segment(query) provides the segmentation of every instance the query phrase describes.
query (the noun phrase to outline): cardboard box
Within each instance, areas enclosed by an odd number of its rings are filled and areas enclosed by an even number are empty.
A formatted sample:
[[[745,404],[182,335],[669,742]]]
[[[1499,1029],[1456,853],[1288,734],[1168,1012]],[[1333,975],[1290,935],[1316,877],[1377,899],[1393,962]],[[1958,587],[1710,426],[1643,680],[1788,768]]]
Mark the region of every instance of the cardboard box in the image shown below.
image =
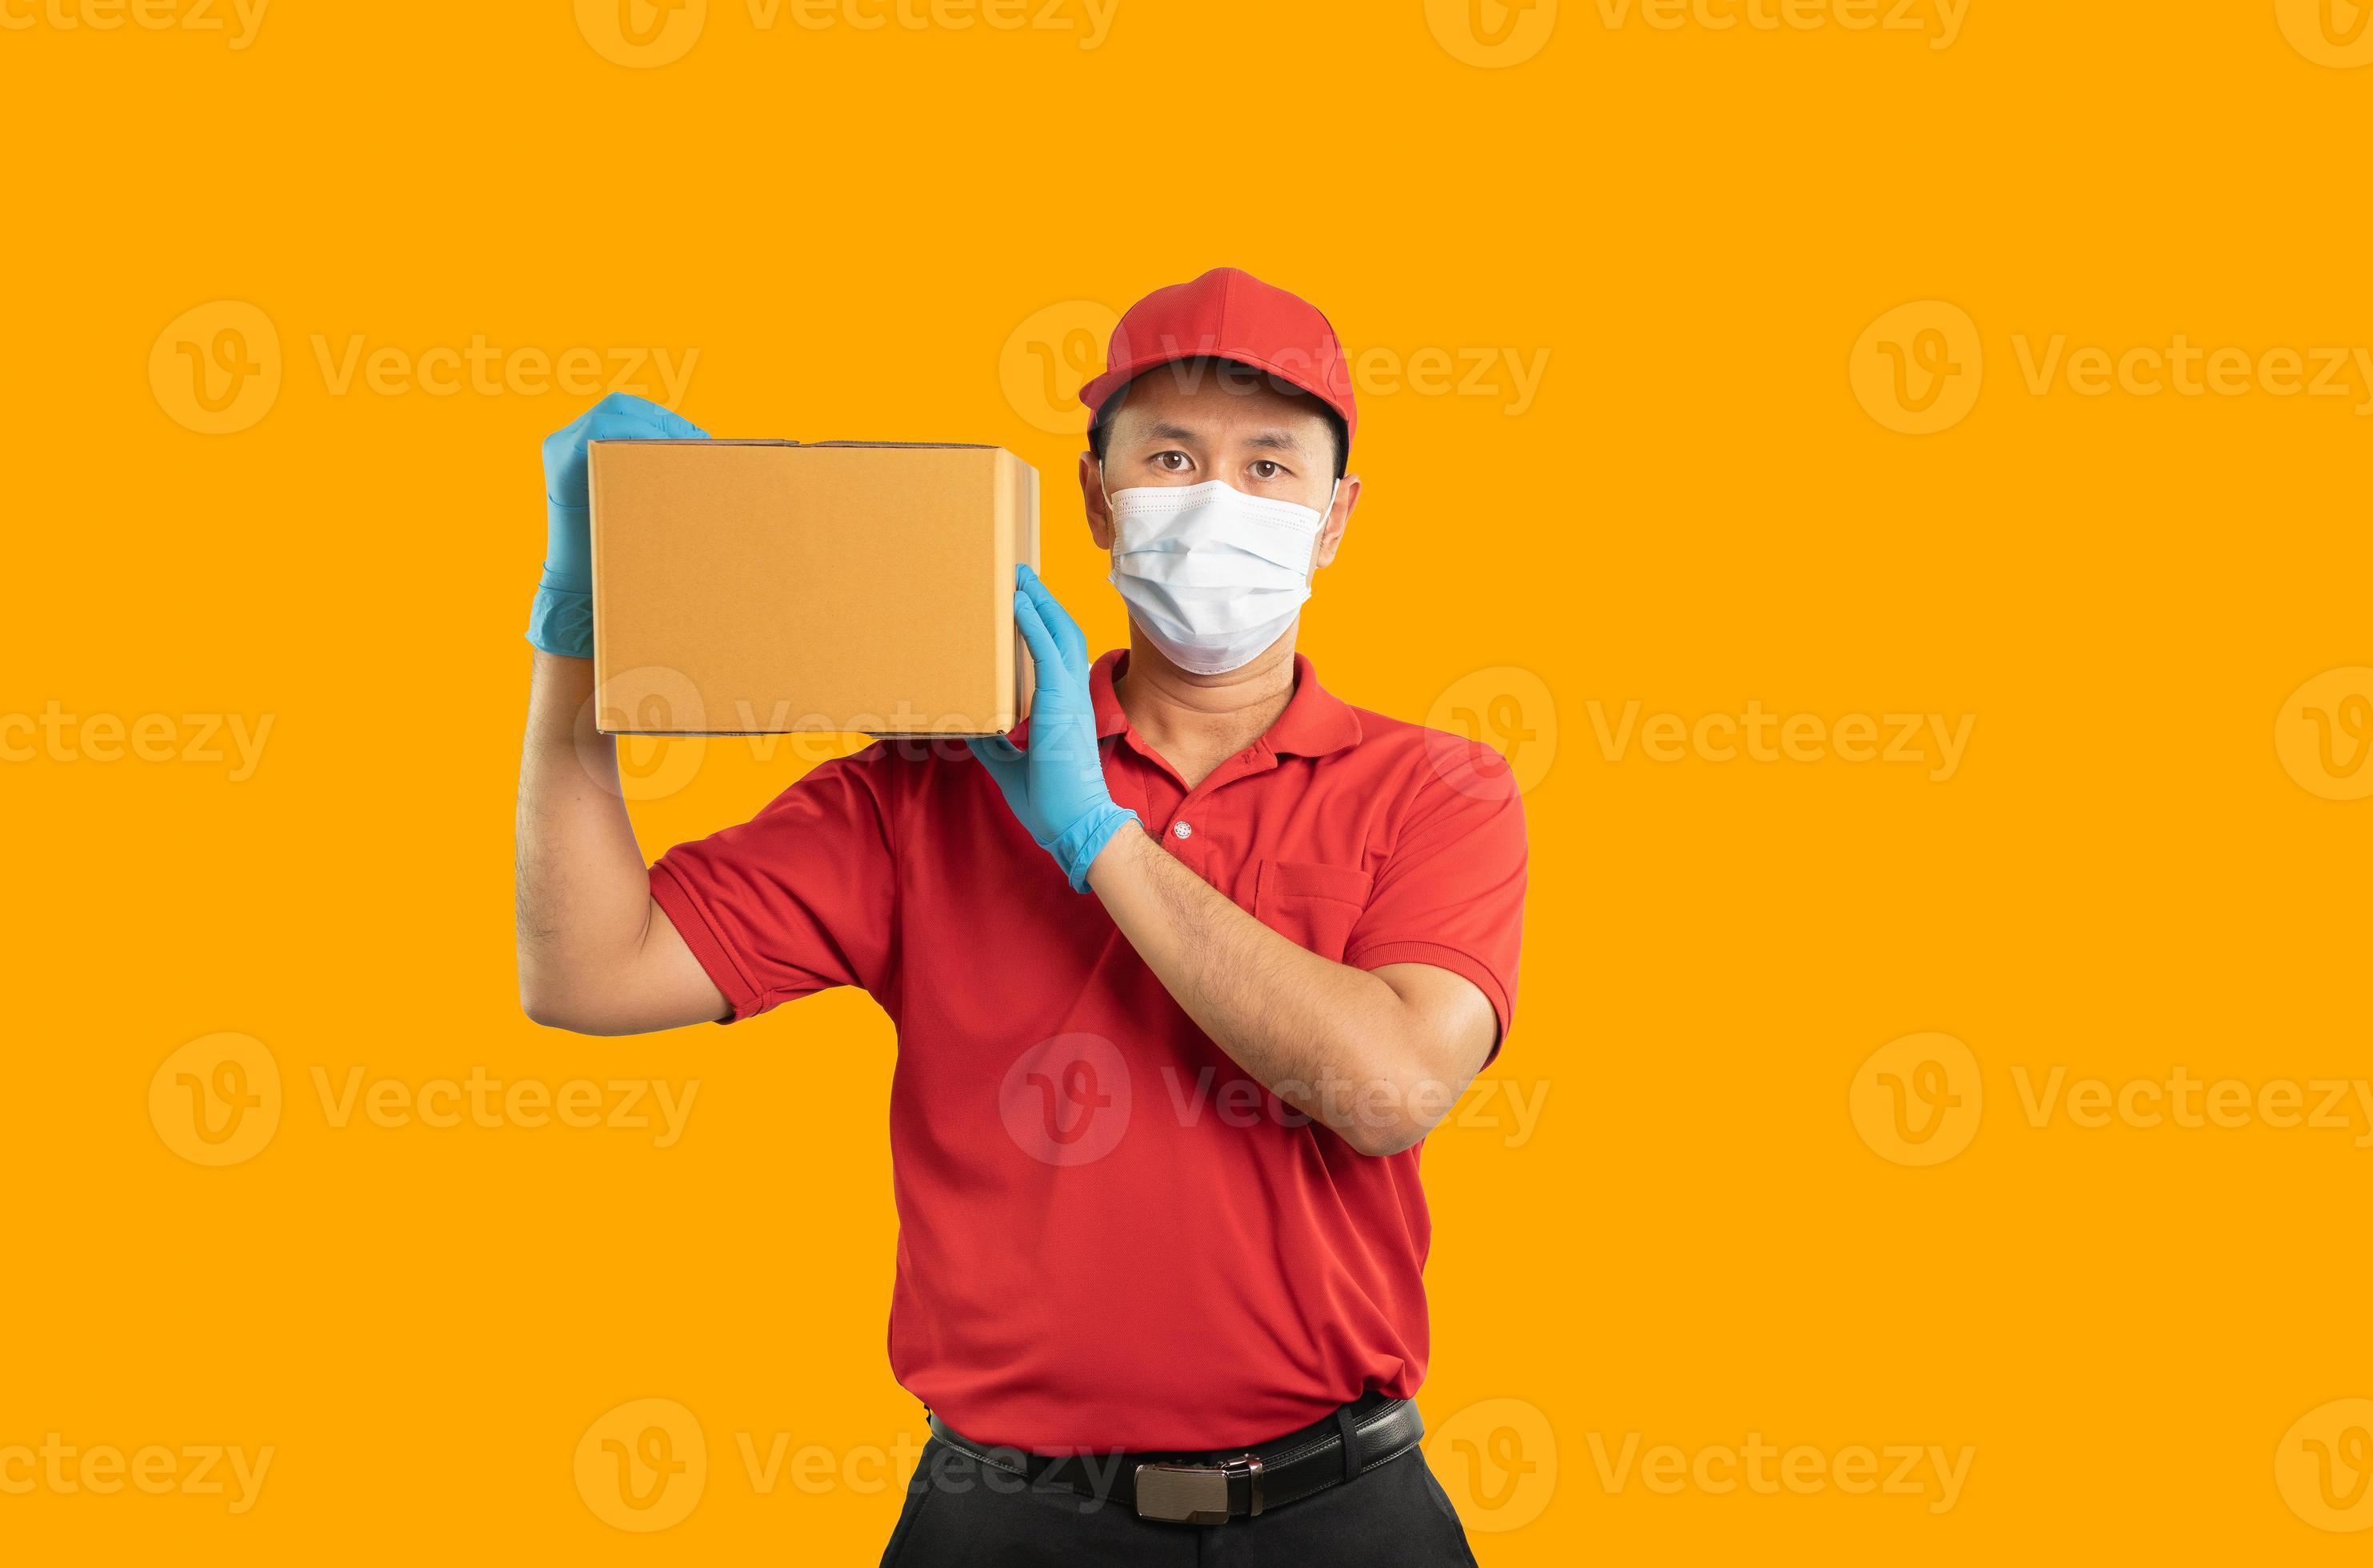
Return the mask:
[[[1000,448],[957,444],[688,440],[594,442],[590,450],[597,725],[604,733],[675,735],[848,731],[919,737],[1005,732],[1026,715],[1034,676],[1011,609],[1016,563],[1039,563],[1037,472]]]

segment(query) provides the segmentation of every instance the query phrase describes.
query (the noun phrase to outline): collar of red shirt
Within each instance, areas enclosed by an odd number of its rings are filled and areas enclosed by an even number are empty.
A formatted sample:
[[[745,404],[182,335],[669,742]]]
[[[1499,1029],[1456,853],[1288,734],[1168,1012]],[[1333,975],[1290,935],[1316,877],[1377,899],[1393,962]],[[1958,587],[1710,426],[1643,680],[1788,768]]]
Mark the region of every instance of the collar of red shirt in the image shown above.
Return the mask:
[[[1253,748],[1266,764],[1283,755],[1318,756],[1357,744],[1363,736],[1356,711],[1321,686],[1310,659],[1296,652],[1294,692],[1287,706]],[[1135,735],[1115,692],[1115,680],[1128,658],[1128,649],[1116,649],[1100,655],[1091,672],[1091,686],[1099,739],[1122,736],[1133,746],[1152,755]],[[1015,742],[1027,745],[1027,720],[1012,733]]]

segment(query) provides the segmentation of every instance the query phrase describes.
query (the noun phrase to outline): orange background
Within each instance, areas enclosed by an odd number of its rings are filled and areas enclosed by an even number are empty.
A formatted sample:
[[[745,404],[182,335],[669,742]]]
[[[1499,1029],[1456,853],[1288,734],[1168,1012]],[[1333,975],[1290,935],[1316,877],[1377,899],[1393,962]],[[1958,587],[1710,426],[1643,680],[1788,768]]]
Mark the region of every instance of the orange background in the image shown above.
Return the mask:
[[[511,807],[542,523],[537,442],[590,398],[510,384],[444,396],[332,381],[348,350],[696,348],[683,410],[720,435],[996,441],[1046,475],[1046,576],[1102,647],[1124,626],[1073,499],[1074,411],[1033,377],[1141,291],[1230,263],[1311,296],[1369,361],[1359,516],[1303,626],[1328,685],[1364,707],[1480,728],[1526,779],[1534,864],[1522,1005],[1507,1052],[1432,1144],[1434,1457],[1486,1563],[1769,1557],[1986,1563],[2040,1550],[2337,1562],[2373,1515],[2349,1435],[2373,1376],[2362,1328],[2367,1128],[2085,1126],[2023,1109],[2021,1082],[2365,1076],[2365,814],[2348,722],[2371,688],[2361,367],[2349,397],[2031,391],[2025,345],[2373,346],[2357,165],[2373,73],[2298,6],[2106,7],[1972,0],[1957,34],[1825,25],[1659,28],[1612,0],[1504,9],[1407,0],[1353,8],[1122,0],[1093,48],[1068,2],[1058,30],[828,26],[710,0],[679,59],[624,65],[603,6],[272,4],[249,41],[8,0],[0,86],[11,158],[12,612],[0,619],[1,716],[216,714],[274,721],[258,764],[90,759],[12,730],[14,1081],[0,1107],[13,1288],[0,1294],[0,1444],[274,1447],[258,1497],[0,1491],[0,1553],[82,1560],[874,1561],[898,1506],[862,1459],[923,1430],[881,1352],[894,1239],[883,1127],[893,1038],[866,997],[834,993],[742,1027],[604,1042],[537,1029],[517,1011],[510,946]],[[697,1079],[685,1131],[331,1124],[313,1082]],[[1600,1468],[1636,1445],[1972,1448],[1958,1497],[1618,1486]],[[1610,745],[1623,714],[1736,715],[1971,717],[1958,769]],[[706,1437],[706,1488],[664,1532],[614,1529],[572,1468],[596,1420],[638,1398],[677,1400]],[[169,1055],[224,1031],[258,1041],[283,1081],[277,1128],[251,1159],[202,1166],[148,1094]],[[793,743],[633,755],[646,853],[750,815],[815,756]],[[1980,1118],[1962,1151],[1923,1168],[1888,1155],[1875,1052],[1925,1033],[1968,1047],[1928,1110]],[[1864,329],[1927,300],[1966,314],[1897,350],[1969,379],[1966,416],[1922,436],[1872,397]],[[211,435],[175,379],[220,342],[222,300],[262,312],[244,428]],[[753,1486],[740,1441],[817,1448],[858,1484]],[[1529,403],[1514,395],[1507,354],[1545,367]]]

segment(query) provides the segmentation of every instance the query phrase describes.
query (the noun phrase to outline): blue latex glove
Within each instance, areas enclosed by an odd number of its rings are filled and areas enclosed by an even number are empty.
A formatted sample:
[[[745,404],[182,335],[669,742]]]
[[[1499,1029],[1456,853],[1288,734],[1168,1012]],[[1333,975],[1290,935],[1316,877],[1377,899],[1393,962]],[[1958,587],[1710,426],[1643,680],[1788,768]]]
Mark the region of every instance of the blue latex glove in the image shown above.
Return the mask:
[[[587,445],[596,439],[706,439],[707,433],[672,411],[629,393],[611,393],[544,443],[548,528],[547,556],[526,636],[533,645],[554,654],[590,659],[593,655]]]
[[[1089,867],[1115,834],[1140,818],[1113,802],[1103,772],[1083,633],[1028,566],[1018,567],[1015,619],[1035,661],[1035,685],[1026,751],[1001,736],[969,742],[971,751],[993,776],[1011,810],[1037,844],[1051,854],[1076,892],[1085,892]]]

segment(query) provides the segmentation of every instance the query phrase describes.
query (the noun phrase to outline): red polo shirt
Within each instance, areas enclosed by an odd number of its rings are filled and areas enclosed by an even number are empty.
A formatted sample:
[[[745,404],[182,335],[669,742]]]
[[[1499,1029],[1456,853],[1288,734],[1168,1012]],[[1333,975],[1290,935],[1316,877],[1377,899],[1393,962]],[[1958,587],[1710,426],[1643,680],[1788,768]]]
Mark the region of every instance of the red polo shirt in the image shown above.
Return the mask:
[[[748,824],[671,850],[651,869],[651,892],[742,1019],[829,986],[862,986],[894,1020],[899,1042],[890,1119],[900,1235],[889,1340],[899,1382],[970,1438],[1037,1451],[1211,1449],[1259,1442],[1316,1421],[1371,1387],[1406,1397],[1422,1381],[1429,1335],[1421,1273],[1431,1236],[1417,1151],[1368,1158],[1247,1078],[1173,1000],[1092,895],[1076,895],[961,746],[885,743],[816,767]],[[1492,1002],[1504,1036],[1514,1007],[1526,854],[1521,808],[1503,764],[1487,747],[1346,706],[1297,657],[1295,695],[1269,731],[1193,790],[1131,729],[1112,691],[1117,651],[1098,661],[1092,680],[1109,789],[1179,860],[1264,922],[1324,957],[1363,968],[1420,962],[1465,976]]]

